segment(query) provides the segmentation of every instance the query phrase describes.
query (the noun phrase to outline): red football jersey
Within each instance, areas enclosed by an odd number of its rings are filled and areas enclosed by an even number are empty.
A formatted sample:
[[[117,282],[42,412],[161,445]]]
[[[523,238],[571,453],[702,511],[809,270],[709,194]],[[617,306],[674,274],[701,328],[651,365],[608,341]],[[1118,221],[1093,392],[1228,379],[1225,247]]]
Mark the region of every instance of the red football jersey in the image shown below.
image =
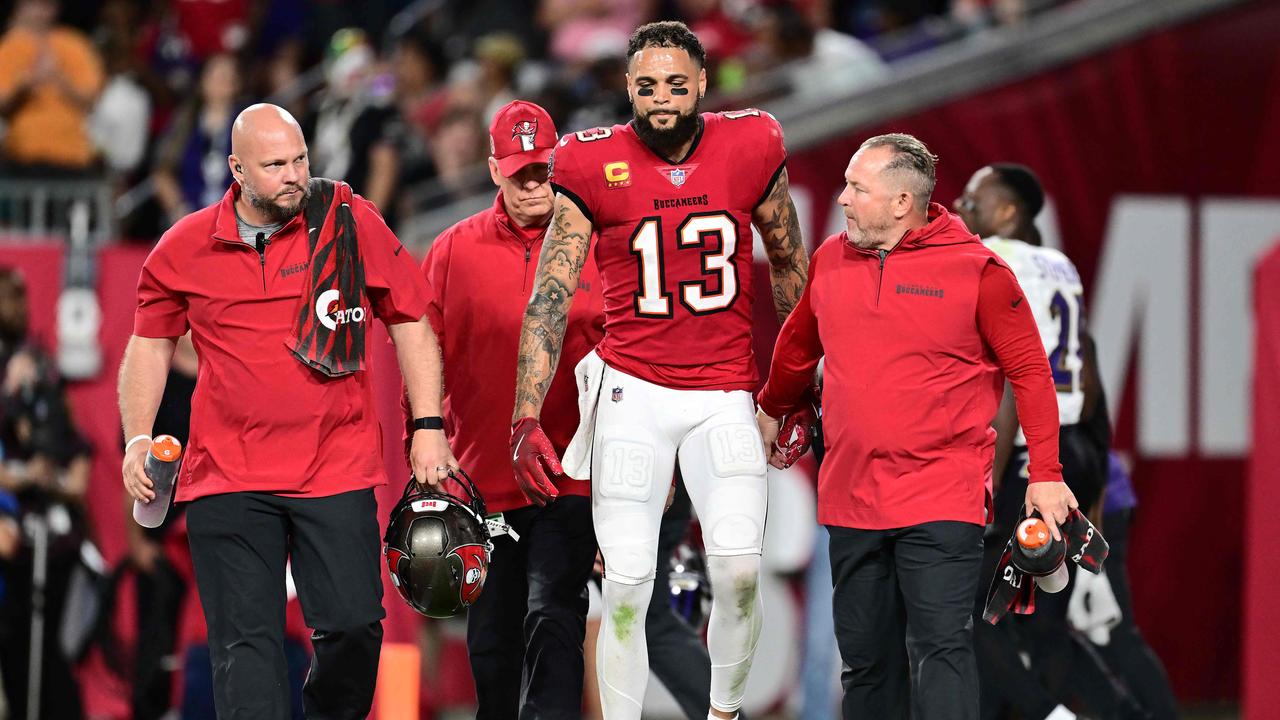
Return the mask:
[[[620,371],[665,387],[699,389],[754,389],[758,379],[752,348],[753,255],[752,212],[765,198],[783,167],[786,157],[781,128],[770,114],[756,110],[702,114],[702,126],[683,162],[672,163],[642,142],[629,124],[572,133],[561,139],[552,157],[551,179],[554,189],[574,202],[592,222],[596,236],[595,257],[604,293],[605,336],[596,351],[604,361]]]

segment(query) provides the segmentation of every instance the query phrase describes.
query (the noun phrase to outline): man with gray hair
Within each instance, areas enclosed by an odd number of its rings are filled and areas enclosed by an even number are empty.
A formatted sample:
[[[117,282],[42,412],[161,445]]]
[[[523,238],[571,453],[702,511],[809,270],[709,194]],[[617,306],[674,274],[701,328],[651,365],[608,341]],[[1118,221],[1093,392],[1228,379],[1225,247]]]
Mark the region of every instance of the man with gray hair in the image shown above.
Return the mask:
[[[952,214],[929,199],[934,187],[936,158],[918,138],[892,133],[867,139],[851,159],[839,200],[847,219],[847,230],[827,239],[811,259],[809,285],[779,334],[767,384],[759,396],[759,421],[766,449],[772,446],[782,416],[799,409],[819,359],[825,355],[823,403],[826,456],[819,473],[818,520],[829,528],[836,632],[843,663],[844,718],[978,718],[978,678],[972,643],[972,604],[980,573],[983,528],[990,510],[994,435],[990,425],[1001,399],[1004,377],[1011,381],[1030,456],[1026,510],[1041,512],[1055,536],[1077,501],[1063,482],[1058,457],[1058,415],[1052,376],[1033,316],[1010,269]]]

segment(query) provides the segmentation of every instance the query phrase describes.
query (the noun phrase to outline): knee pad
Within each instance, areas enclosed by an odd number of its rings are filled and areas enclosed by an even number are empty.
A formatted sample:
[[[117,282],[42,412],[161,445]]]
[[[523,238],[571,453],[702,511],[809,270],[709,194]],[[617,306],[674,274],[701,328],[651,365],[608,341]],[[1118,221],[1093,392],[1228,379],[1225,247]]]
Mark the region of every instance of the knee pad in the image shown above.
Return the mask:
[[[762,543],[762,524],[750,514],[741,513],[716,513],[715,517],[704,530],[704,545],[709,556],[760,553]]]
[[[594,520],[598,545],[604,560],[606,578],[621,584],[635,585],[651,580],[655,574],[658,537],[656,524],[651,521],[646,506],[637,504],[628,503],[621,505],[601,504],[596,509]]]
[[[604,559],[605,579],[624,585],[637,585],[654,580],[656,567],[656,552],[639,546],[614,546],[607,549],[602,545],[602,555]]]
[[[709,493],[706,504],[703,531],[704,545],[708,555],[731,555],[761,552],[767,503],[767,490],[764,486],[764,482],[755,478],[743,478],[738,482],[722,485]]]

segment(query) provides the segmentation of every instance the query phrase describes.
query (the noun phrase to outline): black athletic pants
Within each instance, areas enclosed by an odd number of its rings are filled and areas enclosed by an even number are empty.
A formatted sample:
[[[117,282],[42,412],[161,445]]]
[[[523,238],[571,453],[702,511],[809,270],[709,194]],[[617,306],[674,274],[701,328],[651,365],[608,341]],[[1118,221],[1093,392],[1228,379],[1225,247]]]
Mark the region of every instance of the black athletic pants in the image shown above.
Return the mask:
[[[972,610],[982,558],[982,527],[971,523],[942,521],[889,530],[862,530],[829,526],[837,641],[844,667],[841,678],[844,691],[841,714],[848,720],[868,718],[931,720],[957,719],[976,720],[978,713],[978,677],[972,639],[973,625]]]
[[[586,585],[592,571],[596,549],[590,498],[564,495],[543,507],[530,507],[504,512],[504,517],[521,538],[517,543],[508,536],[497,536],[484,589],[468,613],[467,642],[478,701],[477,720],[581,718],[585,625],[588,604]]]
[[[279,720],[290,716],[289,687],[284,649],[286,560],[292,561],[292,572],[306,621],[312,629],[313,663],[302,693],[306,718],[328,720],[366,718],[372,705],[382,636],[382,588],[379,565],[380,542],[373,489],[368,489],[319,498],[290,498],[270,494],[241,492],[204,497],[190,503],[187,510],[189,538],[199,594],[205,612],[213,670],[215,703],[219,718]]]

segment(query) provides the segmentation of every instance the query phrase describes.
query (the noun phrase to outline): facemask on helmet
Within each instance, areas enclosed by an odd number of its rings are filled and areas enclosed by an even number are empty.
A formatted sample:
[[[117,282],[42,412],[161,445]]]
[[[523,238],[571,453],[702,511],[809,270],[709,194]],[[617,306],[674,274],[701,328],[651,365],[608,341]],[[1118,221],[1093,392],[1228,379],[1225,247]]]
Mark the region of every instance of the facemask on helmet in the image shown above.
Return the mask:
[[[401,499],[392,511],[384,539],[384,555],[393,585],[408,605],[427,617],[444,618],[454,616],[475,602],[482,590],[487,574],[492,546],[485,520],[486,512],[483,500],[469,476],[460,470],[449,473],[466,499],[435,490],[422,490],[411,476]]]

